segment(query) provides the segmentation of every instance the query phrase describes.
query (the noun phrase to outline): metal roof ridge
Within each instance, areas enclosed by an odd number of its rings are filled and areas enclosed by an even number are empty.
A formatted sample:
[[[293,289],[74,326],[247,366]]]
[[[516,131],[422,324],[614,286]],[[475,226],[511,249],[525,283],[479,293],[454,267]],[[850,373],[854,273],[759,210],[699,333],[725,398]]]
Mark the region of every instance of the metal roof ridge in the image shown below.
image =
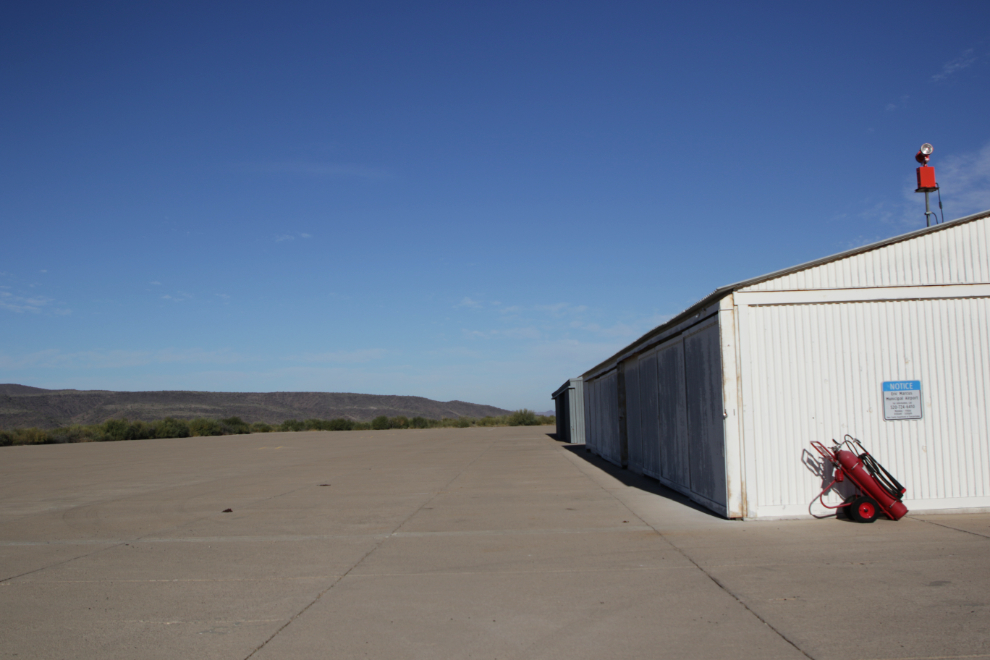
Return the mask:
[[[647,332],[609,357],[582,374],[582,378],[599,371],[635,347],[662,333],[667,329],[681,323],[688,317],[726,295],[742,288],[842,259],[864,253],[931,233],[940,231],[990,216],[990,209],[925,228],[920,229],[824,257],[718,288],[705,297],[660,325]]]

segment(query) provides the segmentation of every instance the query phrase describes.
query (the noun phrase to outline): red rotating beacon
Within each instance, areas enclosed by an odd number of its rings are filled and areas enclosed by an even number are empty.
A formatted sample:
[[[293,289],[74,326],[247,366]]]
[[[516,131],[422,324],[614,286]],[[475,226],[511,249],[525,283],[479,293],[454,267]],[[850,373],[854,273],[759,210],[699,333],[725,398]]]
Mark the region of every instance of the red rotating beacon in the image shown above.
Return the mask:
[[[929,143],[924,143],[914,158],[921,165],[916,169],[917,183],[917,188],[915,192],[925,192],[926,214],[926,226],[931,226],[931,216],[935,214],[930,210],[929,201],[929,193],[939,190],[936,180],[934,167],[928,166],[930,156],[933,151],[933,146]]]
[[[898,520],[909,512],[901,500],[906,490],[865,448],[858,440],[847,434],[842,442],[829,449],[817,441],[812,441],[810,445],[824,458],[831,462],[834,468],[834,477],[831,483],[825,487],[816,499],[824,506],[829,509],[849,508],[848,512],[851,519],[861,523],[873,522],[881,512],[892,520]],[[844,481],[847,476],[859,491],[858,495],[837,506],[830,506],[824,503],[823,497],[835,483]]]

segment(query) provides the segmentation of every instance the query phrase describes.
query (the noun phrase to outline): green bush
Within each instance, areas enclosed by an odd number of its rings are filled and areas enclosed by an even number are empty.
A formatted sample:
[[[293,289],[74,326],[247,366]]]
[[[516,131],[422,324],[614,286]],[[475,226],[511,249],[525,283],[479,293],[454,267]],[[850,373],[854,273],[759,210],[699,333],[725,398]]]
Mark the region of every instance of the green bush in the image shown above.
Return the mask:
[[[348,431],[354,429],[354,423],[350,420],[343,418],[335,418],[326,423],[326,429],[332,431]]]
[[[22,445],[45,444],[52,444],[53,440],[49,433],[43,430],[32,427],[31,428],[15,429],[8,431],[0,432],[3,434],[0,438],[0,446]]]
[[[284,432],[296,432],[305,430],[305,424],[297,420],[291,419],[290,420],[286,420],[279,426],[278,430]]]
[[[155,437],[155,430],[153,426],[143,421],[136,421],[129,424],[125,436],[125,440],[141,440]]]
[[[104,422],[102,426],[102,430],[107,439],[113,441],[117,441],[126,440],[129,428],[129,424],[126,419],[111,419]]]
[[[514,412],[508,416],[507,422],[509,426],[524,426],[539,425],[540,423],[534,412],[527,409],[522,409]]]
[[[99,431],[100,427],[72,425],[74,426],[61,426],[48,432],[51,442],[58,445],[69,442],[91,442],[98,439],[103,440],[103,434]]]
[[[198,418],[189,421],[189,430],[192,436],[198,437],[209,436],[218,436],[223,434],[223,429],[220,423],[215,420],[204,418]]]
[[[356,422],[342,417],[330,420],[308,419],[304,422],[289,419],[277,426],[262,423],[248,424],[237,416],[216,420],[201,418],[189,421],[167,418],[151,423],[140,421],[130,422],[125,419],[110,419],[101,424],[61,427],[48,431],[35,428],[12,429],[0,431],[0,446],[130,440],[153,438],[180,438],[192,436],[213,436],[233,434],[262,433],[277,431],[327,430],[333,431],[362,430],[449,428],[534,425],[555,423],[554,416],[538,416],[525,408],[506,416],[488,416],[477,419],[468,417],[432,419],[419,416],[409,419],[404,416],[398,416],[390,419],[383,415],[369,422]]]
[[[239,417],[235,416],[219,420],[223,428],[223,434],[248,434],[252,432],[250,426]]]
[[[182,438],[189,437],[191,433],[189,425],[186,421],[175,419],[170,417],[159,421],[154,424],[154,438]]]

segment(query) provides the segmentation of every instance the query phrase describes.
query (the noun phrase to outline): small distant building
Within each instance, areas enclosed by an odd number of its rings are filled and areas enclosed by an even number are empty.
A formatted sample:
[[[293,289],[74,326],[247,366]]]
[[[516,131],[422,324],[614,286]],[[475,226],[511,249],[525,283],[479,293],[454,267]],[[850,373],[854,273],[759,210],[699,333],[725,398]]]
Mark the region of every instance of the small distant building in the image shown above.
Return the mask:
[[[573,379],[569,379],[551,395],[555,402],[556,430],[557,439],[573,444],[585,444],[585,435],[584,426],[585,422],[583,384],[581,377]]]
[[[654,478],[723,516],[755,518],[808,516],[810,503],[825,484],[808,442],[841,440],[846,433],[858,438],[907,488],[905,504],[912,510],[990,509],[990,210],[724,287],[582,374],[585,434],[588,449],[613,463]]]

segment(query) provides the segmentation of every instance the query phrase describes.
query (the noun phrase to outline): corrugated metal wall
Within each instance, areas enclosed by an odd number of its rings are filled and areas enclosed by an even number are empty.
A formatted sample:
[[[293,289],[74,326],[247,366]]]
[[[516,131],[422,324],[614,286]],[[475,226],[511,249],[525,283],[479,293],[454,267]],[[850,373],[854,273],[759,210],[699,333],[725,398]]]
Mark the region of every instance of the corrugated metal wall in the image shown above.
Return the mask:
[[[726,505],[726,480],[723,419],[722,374],[718,323],[716,319],[693,330],[684,337],[686,403],[690,461],[690,480],[692,492],[723,507]]]
[[[584,444],[585,440],[584,427],[584,396],[581,378],[576,379],[570,379],[552,395],[555,401],[556,429],[557,439],[573,444]]]
[[[990,282],[990,219],[984,218],[907,240],[753,285],[739,291],[771,291],[856,288],[898,286],[944,285],[979,282]]]
[[[619,443],[619,425],[618,402],[617,373],[614,369],[598,380],[600,397],[599,401],[602,439],[601,448],[601,456],[614,464],[621,465],[621,453]]]
[[[749,512],[751,516],[807,514],[807,506],[823,484],[809,469],[808,441],[815,439],[827,443],[848,433],[858,438],[907,487],[906,504],[913,509],[990,506],[990,442],[987,411],[990,407],[990,298],[959,298],[740,307],[745,346],[743,357],[744,418]],[[884,421],[881,382],[894,380],[921,380],[924,409],[922,420]]]
[[[669,484],[682,490],[690,490],[690,443],[687,424],[687,411],[683,339],[679,338],[662,346],[654,354],[654,361],[657,377],[656,391],[662,393],[654,407],[656,411],[656,436],[664,440],[658,443],[656,462],[659,477]]]
[[[558,440],[570,442],[570,423],[568,418],[569,406],[568,401],[573,393],[573,391],[565,388],[558,392],[556,397],[554,397],[556,422],[556,435]]]
[[[584,407],[583,384],[582,379],[578,378],[570,381],[573,388],[568,395],[569,410],[568,411],[569,435],[569,442],[573,444],[585,444],[584,415]]]
[[[726,474],[724,444],[721,356],[718,320],[713,316],[665,343],[624,361],[628,469],[656,478],[722,513],[726,507]],[[621,465],[621,456],[617,380],[617,370],[612,370],[594,379],[585,381],[585,389],[594,392],[587,400],[588,447],[614,464]]]
[[[596,381],[592,380],[585,380],[583,386],[584,412],[585,442],[586,448],[598,454],[597,449],[598,436],[596,432],[594,421],[594,410],[593,393],[596,386]]]
[[[626,360],[625,367],[626,391],[626,402],[627,412],[626,417],[628,445],[628,469],[639,474],[644,473],[642,435],[640,430],[641,420],[641,411],[639,391],[639,371],[640,361],[636,356]]]

